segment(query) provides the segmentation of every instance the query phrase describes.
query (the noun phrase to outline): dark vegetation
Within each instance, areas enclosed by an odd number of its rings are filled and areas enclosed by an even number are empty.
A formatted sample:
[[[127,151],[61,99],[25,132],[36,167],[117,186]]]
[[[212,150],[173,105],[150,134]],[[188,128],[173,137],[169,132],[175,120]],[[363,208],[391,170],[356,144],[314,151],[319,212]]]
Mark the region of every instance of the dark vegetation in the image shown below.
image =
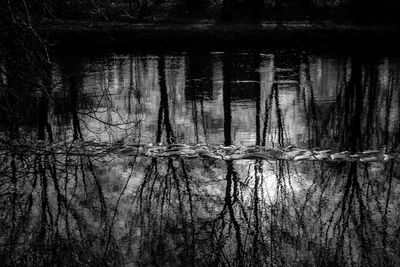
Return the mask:
[[[2,1],[2,15],[8,15],[17,16],[27,8],[36,19],[58,20],[104,21],[111,22],[121,21],[130,22],[186,22],[190,23],[197,22],[244,22],[310,20],[338,20],[346,22],[397,22],[400,5],[397,0],[368,0],[364,1],[360,0],[71,0],[67,1],[55,0],[47,0],[45,1]]]
[[[379,1],[375,0],[362,1],[356,0],[223,0],[157,0],[153,1],[135,0],[107,0],[33,1],[20,0],[16,1],[1,1],[0,6],[0,26],[5,39],[13,39],[13,35],[21,33],[22,27],[39,37],[48,40],[49,44],[65,50],[76,49],[89,51],[96,47],[116,49],[129,47],[159,49],[215,49],[261,47],[292,47],[309,48],[317,47],[339,49],[351,48],[355,51],[363,50],[374,53],[376,47],[383,47],[388,50],[396,50],[400,37],[397,28],[398,18],[397,14],[400,9],[400,4],[394,0]]]

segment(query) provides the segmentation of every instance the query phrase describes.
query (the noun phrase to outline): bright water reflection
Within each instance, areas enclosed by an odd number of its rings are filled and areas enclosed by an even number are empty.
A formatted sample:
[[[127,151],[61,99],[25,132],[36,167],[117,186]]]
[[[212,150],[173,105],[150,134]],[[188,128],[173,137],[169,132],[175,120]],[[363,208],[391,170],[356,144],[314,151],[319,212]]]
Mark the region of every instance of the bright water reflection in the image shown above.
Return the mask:
[[[396,58],[365,59],[360,57],[324,56],[292,51],[261,53],[257,51],[238,52],[186,53],[167,55],[120,55],[91,59],[69,57],[59,59],[52,72],[53,88],[48,94],[21,94],[20,106],[14,103],[14,113],[3,113],[1,145],[1,204],[0,231],[1,258],[9,265],[33,264],[90,265],[206,265],[266,266],[271,265],[399,265],[399,189],[399,160],[372,163],[315,161],[299,162],[276,160],[241,160],[235,161],[198,157],[189,159],[177,156],[164,158],[146,157],[138,153],[136,145],[153,143],[172,144],[177,143],[214,145],[261,146],[282,148],[292,145],[304,148],[318,148],[356,153],[369,149],[377,149],[397,155],[399,149],[400,61]],[[13,88],[10,80],[2,80],[5,95]],[[25,112],[26,103],[37,103],[32,112]],[[12,115],[18,119],[19,127],[10,127]],[[9,98],[2,96],[2,101],[8,104]]]
[[[113,139],[123,138],[125,133],[116,131],[110,133],[102,122],[119,123],[140,119],[142,123],[142,143],[155,142],[160,125],[171,125],[171,137],[177,142],[191,144],[197,143],[220,144],[225,142],[224,132],[230,131],[230,141],[237,145],[253,145],[259,142],[268,146],[280,146],[295,145],[300,147],[349,148],[350,142],[360,149],[375,148],[391,145],[398,130],[399,121],[398,60],[390,58],[384,58],[369,62],[363,62],[358,58],[331,57],[292,53],[262,54],[253,52],[242,53],[179,54],[159,57],[154,55],[116,56],[109,58],[109,62],[97,61],[84,64],[80,62],[61,62],[56,72],[56,77],[75,76],[80,98],[96,104],[94,115],[97,119],[83,118],[91,131],[95,128],[96,134],[87,131],[85,137],[106,140],[111,133]],[[70,87],[67,82],[59,88],[61,94]],[[358,140],[350,140],[349,134]],[[352,130],[361,132],[351,135]],[[231,126],[224,125],[227,120]],[[167,142],[164,135],[162,141]]]

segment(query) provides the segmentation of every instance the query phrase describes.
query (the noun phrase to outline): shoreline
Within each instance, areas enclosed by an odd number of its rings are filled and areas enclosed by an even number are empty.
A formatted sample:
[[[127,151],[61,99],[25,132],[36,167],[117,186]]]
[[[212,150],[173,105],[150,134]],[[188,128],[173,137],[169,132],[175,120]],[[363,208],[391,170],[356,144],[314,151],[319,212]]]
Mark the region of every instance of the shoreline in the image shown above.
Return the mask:
[[[141,24],[119,23],[84,23],[57,22],[38,25],[39,32],[48,37],[50,41],[58,51],[73,50],[83,51],[98,50],[116,51],[121,50],[178,50],[237,49],[246,48],[263,49],[286,48],[320,50],[328,52],[351,53],[369,53],[373,54],[377,52],[391,53],[398,53],[397,48],[400,44],[400,27],[396,25],[383,25],[369,26],[350,24],[337,24],[330,22],[313,23],[305,22],[294,22],[251,24],[215,24],[205,23],[183,24]]]

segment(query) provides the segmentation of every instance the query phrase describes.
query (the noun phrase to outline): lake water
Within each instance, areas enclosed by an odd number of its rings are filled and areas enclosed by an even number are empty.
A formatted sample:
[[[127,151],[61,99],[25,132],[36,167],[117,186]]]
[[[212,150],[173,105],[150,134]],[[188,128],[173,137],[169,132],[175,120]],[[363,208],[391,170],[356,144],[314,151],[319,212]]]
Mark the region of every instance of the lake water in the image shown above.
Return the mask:
[[[191,52],[111,54],[87,57],[72,55],[57,57],[51,74],[53,87],[46,93],[25,94],[11,108],[17,115],[9,116],[1,124],[0,156],[2,169],[0,234],[1,256],[10,264],[48,264],[153,266],[260,266],[381,265],[394,266],[400,264],[400,171],[399,167],[400,137],[400,58],[315,54],[299,50],[265,51],[244,50]]]

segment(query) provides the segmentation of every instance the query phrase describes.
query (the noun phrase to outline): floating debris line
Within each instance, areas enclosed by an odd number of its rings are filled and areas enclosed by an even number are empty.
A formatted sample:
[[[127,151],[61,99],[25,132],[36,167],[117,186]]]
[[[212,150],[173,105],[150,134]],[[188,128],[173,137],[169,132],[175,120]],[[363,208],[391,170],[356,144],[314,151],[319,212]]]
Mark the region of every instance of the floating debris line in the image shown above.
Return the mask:
[[[196,145],[192,146],[184,144],[158,145],[149,144],[140,148],[140,154],[147,157],[178,157],[195,158],[199,157],[226,160],[242,160],[246,159],[255,160],[279,160],[296,161],[300,162],[305,161],[347,161],[351,162],[355,161],[364,162],[385,162],[395,160],[400,160],[400,153],[386,153],[382,150],[368,150],[356,153],[351,153],[348,151],[335,152],[331,150],[309,149],[304,149],[291,146],[284,149],[272,148],[267,148],[259,146],[240,147],[232,145],[228,146],[219,145],[219,146]]]
[[[277,148],[268,148],[260,146],[238,146],[232,145],[228,146],[220,145],[213,146],[200,144],[193,145],[181,144],[136,144],[123,142],[108,143],[92,141],[79,141],[52,143],[40,143],[35,146],[31,146],[11,143],[6,146],[0,145],[0,156],[5,155],[11,152],[16,153],[32,153],[46,155],[84,155],[98,157],[110,155],[136,156],[149,157],[172,157],[195,158],[207,158],[223,160],[269,160],[267,161],[282,160],[299,162],[312,161],[328,161],[337,162],[341,161],[356,162],[377,162],[400,161],[400,152],[387,153],[384,149],[380,150],[367,150],[355,153],[347,151],[341,151],[335,152],[331,150],[324,150],[316,148],[312,149],[305,149],[292,146],[283,149]]]

